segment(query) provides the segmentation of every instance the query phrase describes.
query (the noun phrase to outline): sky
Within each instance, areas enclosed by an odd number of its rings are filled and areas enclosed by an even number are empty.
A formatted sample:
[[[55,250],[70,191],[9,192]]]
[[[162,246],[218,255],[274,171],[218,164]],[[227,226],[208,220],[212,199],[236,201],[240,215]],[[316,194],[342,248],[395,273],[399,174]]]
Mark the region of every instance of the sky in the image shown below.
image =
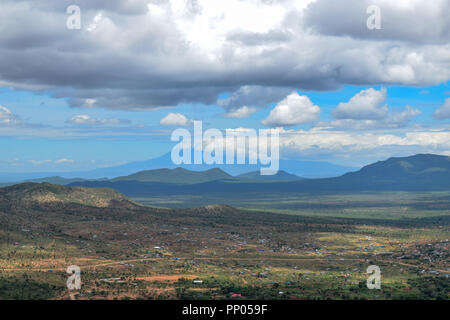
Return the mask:
[[[193,120],[202,120],[204,127],[224,130],[232,128],[280,128],[280,158],[323,161],[352,166],[359,166],[394,156],[405,156],[422,153],[450,154],[450,1],[389,0],[226,0],[135,0],[131,1],[45,0],[36,1],[2,0],[0,4],[0,118],[0,172],[80,171],[149,159],[169,152],[174,144],[170,139],[171,131],[181,127],[191,129]],[[373,16],[366,9],[372,5],[379,7],[380,29],[368,28],[367,20]],[[80,29],[71,29],[66,26],[75,12],[66,10],[71,4],[80,7]]]

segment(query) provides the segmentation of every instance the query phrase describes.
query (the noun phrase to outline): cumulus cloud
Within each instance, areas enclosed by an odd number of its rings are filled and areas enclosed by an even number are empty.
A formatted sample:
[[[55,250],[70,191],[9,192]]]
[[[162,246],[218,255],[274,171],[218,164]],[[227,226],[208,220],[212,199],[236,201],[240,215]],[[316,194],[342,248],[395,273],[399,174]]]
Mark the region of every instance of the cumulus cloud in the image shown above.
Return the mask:
[[[258,111],[256,110],[258,109],[245,106],[242,107],[228,111],[225,115],[225,117],[230,118],[247,118]]]
[[[346,119],[342,119],[334,120],[330,122],[322,122],[317,125],[318,128],[333,128],[349,130],[359,130],[382,129],[391,129],[402,128],[408,125],[413,118],[421,114],[419,110],[410,106],[406,106],[402,111],[388,113],[384,118],[375,120],[364,120]]]
[[[441,120],[450,118],[450,98],[447,98],[444,103],[442,107],[436,110],[433,115],[435,118]]]
[[[67,18],[66,9],[74,1],[66,0],[56,1],[4,0],[0,3],[0,86],[27,90],[52,92],[56,98],[67,98],[72,107],[123,109],[150,109],[174,106],[185,103],[214,104],[223,92],[238,92],[242,87],[251,86],[284,90],[335,90],[345,84],[356,85],[404,85],[425,86],[443,83],[450,79],[450,52],[448,20],[448,0],[401,2],[374,0],[369,3],[382,6],[383,32],[368,33],[366,25],[365,1],[343,1],[331,7],[327,1],[304,1],[230,0],[226,1],[194,0],[77,1],[82,11],[82,30],[68,30],[64,24]],[[245,106],[252,107],[267,106],[281,99],[275,92],[273,98],[260,97],[254,104],[238,99],[222,105],[227,111]],[[331,19],[329,10],[335,10]]]
[[[401,128],[407,126],[413,118],[421,114],[420,110],[407,105],[400,111],[390,111],[387,105],[383,104],[387,97],[387,90],[384,88],[380,90],[369,88],[358,93],[347,102],[339,103],[337,107],[331,113],[336,120],[328,122],[319,122],[317,128],[332,128],[356,130],[377,129],[390,129]]]
[[[303,24],[322,34],[338,36],[350,36],[358,39],[362,39],[407,41],[417,43],[448,43],[450,39],[450,22],[448,18],[448,12],[450,12],[450,3],[446,0],[425,1],[421,0],[394,1],[386,0],[340,0],[338,5],[331,6],[327,0],[317,0],[304,11]],[[369,16],[366,11],[371,4],[380,7],[381,17],[381,30],[371,30],[366,27],[366,21]]]
[[[389,108],[385,105],[380,105],[386,100],[387,92],[385,88],[378,91],[370,87],[369,89],[363,90],[351,98],[349,102],[340,103],[337,108],[333,110],[332,114],[335,118],[340,119],[374,120],[384,118],[387,114]]]
[[[66,119],[66,123],[76,125],[112,125],[129,124],[130,122],[129,120],[112,118],[104,119],[93,118],[88,115],[82,114],[83,115],[78,115],[74,116],[67,120]]]
[[[317,120],[320,114],[320,107],[314,105],[310,99],[306,96],[300,96],[297,92],[293,92],[283,100],[278,103],[266,119],[261,122],[265,125],[274,126],[291,126],[299,124],[308,123]]]
[[[190,120],[184,115],[180,113],[170,113],[162,119],[161,118],[160,123],[161,125],[172,126],[187,126],[189,125],[193,122]]]

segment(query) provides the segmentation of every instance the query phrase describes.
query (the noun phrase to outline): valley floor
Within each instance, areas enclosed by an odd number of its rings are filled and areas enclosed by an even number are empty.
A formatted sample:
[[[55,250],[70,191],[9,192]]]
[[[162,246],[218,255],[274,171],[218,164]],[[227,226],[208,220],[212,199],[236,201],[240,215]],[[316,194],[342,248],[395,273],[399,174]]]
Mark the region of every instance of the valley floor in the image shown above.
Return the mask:
[[[263,196],[259,197],[244,195],[228,198],[227,204],[239,207],[239,209],[219,205],[196,209],[165,210],[143,207],[114,209],[83,206],[60,208],[2,208],[0,212],[0,299],[450,299],[450,293],[450,192],[421,194],[415,193],[332,195],[316,196],[301,194]],[[133,199],[141,202],[162,207],[193,206],[223,202],[227,199],[192,197],[190,206],[187,198],[159,198]],[[82,286],[80,290],[68,290],[66,268],[71,265],[80,266]],[[366,269],[371,265],[379,266],[382,274],[381,289],[368,290]]]

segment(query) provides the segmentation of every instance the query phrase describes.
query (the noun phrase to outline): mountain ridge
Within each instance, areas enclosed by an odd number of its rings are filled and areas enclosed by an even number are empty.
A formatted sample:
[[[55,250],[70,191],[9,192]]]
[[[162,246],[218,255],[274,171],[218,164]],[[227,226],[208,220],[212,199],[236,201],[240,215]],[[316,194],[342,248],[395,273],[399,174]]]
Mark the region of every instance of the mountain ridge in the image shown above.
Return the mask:
[[[163,168],[173,169],[177,167],[181,167],[193,171],[204,171],[213,168],[218,168],[230,175],[234,176],[260,170],[261,165],[240,164],[226,165],[228,164],[216,165],[209,165],[203,164],[199,165],[193,164],[183,165],[174,165],[171,158],[171,153],[167,153],[161,156],[148,160],[131,162],[121,165],[84,171],[64,172],[45,172],[11,173],[0,172],[0,181],[5,185],[39,179],[49,182],[57,181],[54,179],[50,181],[50,178],[76,179],[78,180],[111,179],[117,177],[130,175],[140,171],[160,169]],[[350,171],[358,170],[360,168],[339,165],[324,161],[316,161],[288,160],[280,159],[279,169],[304,178],[319,178],[339,176]]]
[[[275,175],[261,175],[259,171],[254,171],[242,174],[236,176],[236,178],[253,180],[268,181],[288,181],[306,179],[293,174],[291,174],[283,170],[279,170]]]
[[[145,170],[126,176],[109,179],[113,182],[120,181],[129,181],[152,182],[183,184],[189,184],[200,183],[217,180],[229,179],[233,179],[235,178],[218,168],[214,168],[204,171],[191,171],[180,167],[173,169],[166,168],[151,170]]]
[[[450,189],[450,157],[437,155],[416,155],[408,157],[391,158],[368,165],[357,171],[347,173],[339,177],[331,178],[265,182],[250,180],[218,180],[192,184],[187,187],[179,184],[163,183],[149,183],[134,181],[103,181],[77,182],[70,185],[90,187],[108,187],[119,191],[128,196],[143,196],[161,194],[190,194],[259,192],[310,192],[379,191],[399,190],[412,191],[423,191],[446,190]]]

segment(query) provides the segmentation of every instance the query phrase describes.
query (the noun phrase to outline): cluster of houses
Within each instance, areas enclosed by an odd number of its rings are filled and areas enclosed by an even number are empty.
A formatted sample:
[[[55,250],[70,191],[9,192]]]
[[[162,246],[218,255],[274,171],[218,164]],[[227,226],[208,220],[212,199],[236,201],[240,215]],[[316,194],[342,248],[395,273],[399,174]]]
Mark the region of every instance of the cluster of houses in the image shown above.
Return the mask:
[[[437,241],[432,243],[422,244],[418,244],[406,252],[404,251],[398,254],[392,256],[399,259],[411,259],[418,260],[425,263],[448,261],[450,260],[450,243],[448,239]]]

